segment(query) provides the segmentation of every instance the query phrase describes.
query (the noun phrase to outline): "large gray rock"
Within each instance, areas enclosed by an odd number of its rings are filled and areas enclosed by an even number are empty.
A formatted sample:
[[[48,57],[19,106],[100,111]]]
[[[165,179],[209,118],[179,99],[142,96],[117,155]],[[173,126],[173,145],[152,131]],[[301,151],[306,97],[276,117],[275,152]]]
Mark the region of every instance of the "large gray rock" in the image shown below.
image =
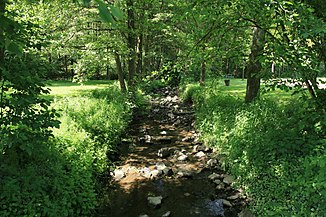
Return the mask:
[[[162,201],[163,197],[162,196],[159,196],[155,197],[149,197],[147,198],[149,206],[156,209],[159,208],[160,208]]]

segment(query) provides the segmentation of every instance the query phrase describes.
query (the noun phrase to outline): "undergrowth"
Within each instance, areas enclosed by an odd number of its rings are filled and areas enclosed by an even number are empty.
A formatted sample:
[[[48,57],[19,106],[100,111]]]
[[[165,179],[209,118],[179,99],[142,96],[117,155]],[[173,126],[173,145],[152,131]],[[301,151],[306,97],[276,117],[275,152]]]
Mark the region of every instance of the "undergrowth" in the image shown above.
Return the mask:
[[[205,143],[218,149],[220,153],[226,156],[222,166],[237,178],[237,184],[242,186],[252,200],[251,208],[257,216],[323,216],[326,212],[326,173],[325,169],[326,163],[326,137],[325,133],[326,123],[326,116],[316,110],[308,100],[291,100],[286,103],[280,103],[274,98],[265,97],[251,104],[245,104],[242,99],[217,90],[216,86],[199,87],[198,85],[188,85],[183,92],[184,99],[192,99],[196,104],[197,126]]]
[[[98,204],[99,177],[106,172],[110,164],[109,157],[116,152],[118,141],[129,121],[132,113],[131,108],[136,105],[129,100],[127,95],[123,94],[118,88],[113,87],[108,89],[96,90],[80,96],[57,98],[52,105],[60,114],[61,127],[53,129],[53,135],[48,138],[42,138],[37,144],[32,140],[24,140],[25,146],[33,148],[33,152],[29,154],[9,148],[1,155],[0,204],[0,216],[48,216],[52,217],[63,216],[91,216]],[[33,116],[37,117],[37,112]]]

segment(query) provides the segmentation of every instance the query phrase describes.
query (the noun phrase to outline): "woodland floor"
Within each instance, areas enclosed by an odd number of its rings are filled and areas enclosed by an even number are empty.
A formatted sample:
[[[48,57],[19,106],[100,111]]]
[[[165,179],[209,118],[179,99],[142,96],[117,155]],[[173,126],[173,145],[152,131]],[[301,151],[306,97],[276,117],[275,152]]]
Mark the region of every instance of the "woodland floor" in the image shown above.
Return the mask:
[[[161,216],[188,217],[196,216],[201,217],[224,216],[228,217],[239,216],[246,216],[243,211],[248,199],[243,195],[241,190],[232,188],[232,177],[228,175],[220,168],[218,160],[221,156],[212,149],[206,147],[200,142],[199,135],[194,128],[194,113],[192,105],[182,103],[179,98],[177,89],[166,88],[158,90],[152,97],[150,110],[137,112],[126,136],[130,141],[122,145],[125,149],[120,160],[117,164],[117,168],[112,173],[112,180],[107,191],[108,202],[98,215],[100,217],[157,217]]]

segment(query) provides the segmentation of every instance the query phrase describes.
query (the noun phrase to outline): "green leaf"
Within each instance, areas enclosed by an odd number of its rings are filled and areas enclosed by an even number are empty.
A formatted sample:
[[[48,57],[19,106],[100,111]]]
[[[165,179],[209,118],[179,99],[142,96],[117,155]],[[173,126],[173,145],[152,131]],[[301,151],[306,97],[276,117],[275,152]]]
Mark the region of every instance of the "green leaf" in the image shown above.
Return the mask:
[[[8,42],[10,43],[6,43],[6,50],[9,52],[20,56],[21,54],[22,56],[23,50],[21,46],[20,46],[16,43],[12,41]]]
[[[124,19],[124,15],[123,11],[119,8],[115,7],[114,5],[110,5],[109,7],[111,11],[113,16],[118,20],[120,20]]]
[[[98,8],[100,15],[100,16],[104,22],[108,23],[109,24],[114,24],[114,20],[112,16],[112,15],[108,9],[106,4],[102,1],[100,0],[96,0],[96,1],[98,4]]]

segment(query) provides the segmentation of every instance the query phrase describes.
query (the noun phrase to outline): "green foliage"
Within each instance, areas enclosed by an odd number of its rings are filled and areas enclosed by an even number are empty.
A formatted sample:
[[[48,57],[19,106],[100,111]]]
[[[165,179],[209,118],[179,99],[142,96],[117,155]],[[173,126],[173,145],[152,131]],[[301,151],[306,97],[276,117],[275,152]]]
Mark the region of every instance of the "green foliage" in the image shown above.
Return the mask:
[[[57,100],[53,105],[62,112],[60,119],[62,123],[59,129],[54,130],[55,137],[60,140],[59,147],[60,151],[70,156],[72,162],[83,165],[89,168],[92,168],[92,172],[99,174],[105,172],[108,166],[107,157],[113,155],[117,150],[116,146],[130,118],[131,110],[131,103],[128,103],[128,97],[120,92],[118,88],[114,87],[109,89],[99,90],[95,90],[91,93],[83,96],[71,97],[67,97]]]
[[[205,143],[218,149],[220,153],[226,156],[223,162],[224,167],[237,177],[238,184],[243,186],[252,199],[251,207],[258,216],[322,216],[326,211],[325,200],[326,184],[326,177],[324,169],[326,162],[325,142],[326,122],[325,114],[311,107],[310,101],[297,99],[281,104],[274,100],[263,99],[250,105],[243,103],[242,99],[234,97],[217,90],[214,85],[201,90],[201,94],[194,94],[197,110],[197,125]]]

